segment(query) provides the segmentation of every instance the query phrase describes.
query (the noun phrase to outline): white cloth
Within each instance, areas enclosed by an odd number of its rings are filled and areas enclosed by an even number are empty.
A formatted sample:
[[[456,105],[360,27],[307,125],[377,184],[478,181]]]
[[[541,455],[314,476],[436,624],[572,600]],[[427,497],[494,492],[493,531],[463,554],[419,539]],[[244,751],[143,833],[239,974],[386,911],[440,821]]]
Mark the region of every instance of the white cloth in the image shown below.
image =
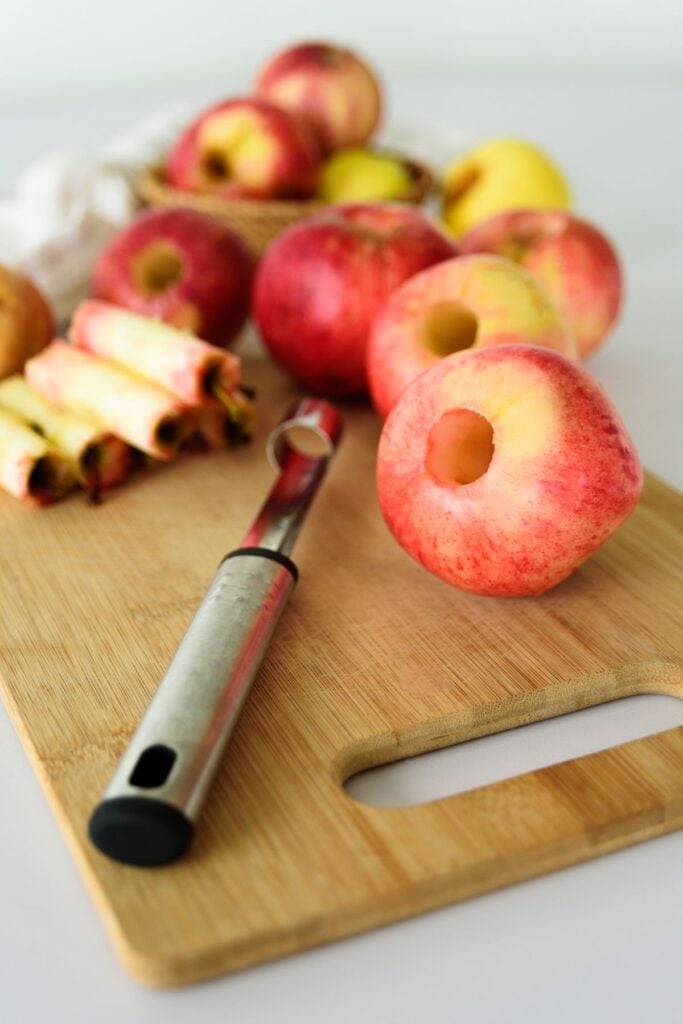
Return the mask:
[[[161,112],[137,126],[131,133],[110,143],[99,153],[88,154],[74,151],[53,152],[29,167],[19,180],[15,193],[0,200],[0,262],[23,270],[33,278],[49,299],[59,322],[67,319],[77,303],[86,293],[92,263],[103,245],[131,218],[136,208],[133,180],[142,167],[159,160],[190,117],[191,110],[176,107]]]

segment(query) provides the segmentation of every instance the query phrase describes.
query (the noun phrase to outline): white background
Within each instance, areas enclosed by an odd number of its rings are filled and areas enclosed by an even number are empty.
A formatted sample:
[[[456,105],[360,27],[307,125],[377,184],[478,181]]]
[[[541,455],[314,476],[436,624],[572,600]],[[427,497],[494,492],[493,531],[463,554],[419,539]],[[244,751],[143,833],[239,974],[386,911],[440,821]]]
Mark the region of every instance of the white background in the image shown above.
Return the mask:
[[[624,258],[628,286],[624,317],[610,342],[589,365],[623,414],[646,464],[679,487],[683,482],[681,419],[683,241],[682,32],[675,4],[620,2],[445,3],[383,4],[348,0],[333,11],[301,3],[91,2],[33,3],[2,0],[0,20],[0,190],[9,188],[22,166],[54,145],[94,148],[170,99],[201,103],[248,79],[247,70],[284,40],[315,34],[361,44],[385,73],[394,114],[408,123],[437,126],[469,140],[509,131],[547,144],[572,180],[580,209],[609,231]],[[458,1021],[464,1024],[591,1024],[601,1022],[676,1024],[680,1019],[680,966],[683,949],[682,835],[678,833],[602,859],[363,936],[180,992],[156,993],[139,989],[119,968],[14,732],[0,710],[0,1018],[4,1024],[115,1022],[237,1024]],[[365,791],[380,801],[401,792],[421,798],[456,789],[464,752],[452,748],[417,762],[414,779],[401,767]],[[593,748],[680,722],[680,711],[658,706],[614,736],[615,708],[602,708],[591,729]],[[480,780],[526,769],[501,736],[487,741]],[[537,763],[568,756],[558,723],[546,725]]]
[[[668,75],[683,72],[683,6],[676,0],[522,0],[306,0],[55,0],[3,0],[0,9],[0,98],[48,97],[91,90],[130,91],[141,85],[188,85],[200,80],[239,80],[247,83],[260,63],[273,50],[294,39],[322,37],[359,45],[386,74],[455,73],[472,70],[523,71],[553,70],[651,72]]]

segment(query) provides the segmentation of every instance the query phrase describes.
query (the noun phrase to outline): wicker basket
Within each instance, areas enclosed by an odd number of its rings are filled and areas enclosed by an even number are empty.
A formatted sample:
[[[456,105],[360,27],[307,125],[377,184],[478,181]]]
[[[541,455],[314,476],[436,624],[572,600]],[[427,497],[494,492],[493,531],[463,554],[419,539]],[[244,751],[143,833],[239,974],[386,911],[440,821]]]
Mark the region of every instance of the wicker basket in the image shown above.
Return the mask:
[[[137,192],[143,203],[150,206],[185,206],[213,216],[238,232],[245,240],[255,255],[260,256],[275,237],[283,230],[299,220],[326,208],[326,204],[319,200],[282,200],[230,199],[210,193],[193,192],[176,189],[168,185],[162,168],[153,167],[144,171],[137,180]],[[401,157],[409,168],[414,182],[414,192],[405,200],[416,205],[422,203],[433,190],[433,178],[431,172],[421,164]]]

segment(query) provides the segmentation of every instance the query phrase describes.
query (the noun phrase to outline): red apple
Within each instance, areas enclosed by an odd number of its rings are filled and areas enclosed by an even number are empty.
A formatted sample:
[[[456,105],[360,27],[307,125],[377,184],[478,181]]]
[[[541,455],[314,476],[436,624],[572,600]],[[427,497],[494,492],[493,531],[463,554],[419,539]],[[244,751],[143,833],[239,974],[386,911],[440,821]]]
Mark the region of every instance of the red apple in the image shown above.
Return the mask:
[[[328,152],[338,148],[360,145],[368,139],[376,128],[381,112],[381,97],[379,84],[376,77],[365,62],[348,49],[333,45],[313,42],[298,45],[281,52],[269,61],[258,76],[256,90],[259,95],[293,112],[304,115],[312,125],[323,149]]]
[[[454,255],[453,245],[426,217],[410,207],[384,204],[339,206],[299,222],[279,236],[269,248],[257,269],[252,312],[265,342],[274,358],[306,387],[322,394],[340,397],[364,394],[367,390],[366,345],[373,320],[391,293],[405,280],[429,265]]]
[[[571,357],[576,357],[576,348],[558,312],[539,283],[527,272],[505,258],[484,254],[457,257],[421,272],[396,291],[375,323],[369,342],[367,361],[371,395],[378,412],[385,417],[406,386],[426,369],[444,357],[467,349],[514,343],[534,344],[555,349]]]
[[[227,345],[244,325],[248,314],[253,262],[246,245],[236,233],[206,215],[189,209],[168,207],[143,213],[117,235],[102,251],[93,269],[91,289],[94,296],[143,315],[156,318],[179,328],[184,328],[214,344]]]
[[[378,497],[386,521],[401,546],[431,572],[457,587],[483,595],[517,596],[539,594],[561,582],[588,558],[624,521],[636,505],[643,481],[637,452],[606,393],[580,365],[551,350],[523,344],[466,351],[441,360],[407,387],[388,417],[380,441],[377,467]]]
[[[493,252],[512,259],[531,272],[543,285],[563,317],[577,344],[579,354],[583,359],[601,345],[618,315],[622,294],[622,277],[618,257],[611,243],[595,226],[567,212],[523,209],[497,215],[477,226],[460,239],[459,244],[464,253]]]
[[[301,118],[264,100],[256,98],[238,98],[219,103],[201,114],[184,132],[172,148],[168,158],[166,172],[168,183],[180,189],[217,193],[229,197],[274,198],[305,198],[312,195],[316,187],[320,152],[312,128]]]

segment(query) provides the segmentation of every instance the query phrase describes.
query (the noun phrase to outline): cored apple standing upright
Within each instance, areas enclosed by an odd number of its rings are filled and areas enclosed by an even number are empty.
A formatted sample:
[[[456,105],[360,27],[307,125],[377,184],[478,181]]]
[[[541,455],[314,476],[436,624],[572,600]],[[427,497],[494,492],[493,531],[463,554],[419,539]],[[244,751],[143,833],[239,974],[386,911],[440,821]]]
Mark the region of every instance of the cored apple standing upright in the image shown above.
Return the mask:
[[[454,586],[483,595],[510,596],[538,595],[561,582],[609,538],[634,509],[642,489],[642,473],[636,449],[606,393],[579,364],[554,351],[531,345],[506,345],[457,353],[438,362],[407,387],[387,418],[379,444],[377,474],[379,502],[386,521],[400,545],[431,572]]]
[[[503,257],[487,255],[460,256],[423,271],[401,286],[391,297],[375,322],[368,346],[368,369],[371,395],[379,414],[386,416],[406,386],[417,376],[440,359],[458,352],[511,343],[534,344],[557,350],[575,358],[576,347],[555,307],[543,289],[530,274]]]

